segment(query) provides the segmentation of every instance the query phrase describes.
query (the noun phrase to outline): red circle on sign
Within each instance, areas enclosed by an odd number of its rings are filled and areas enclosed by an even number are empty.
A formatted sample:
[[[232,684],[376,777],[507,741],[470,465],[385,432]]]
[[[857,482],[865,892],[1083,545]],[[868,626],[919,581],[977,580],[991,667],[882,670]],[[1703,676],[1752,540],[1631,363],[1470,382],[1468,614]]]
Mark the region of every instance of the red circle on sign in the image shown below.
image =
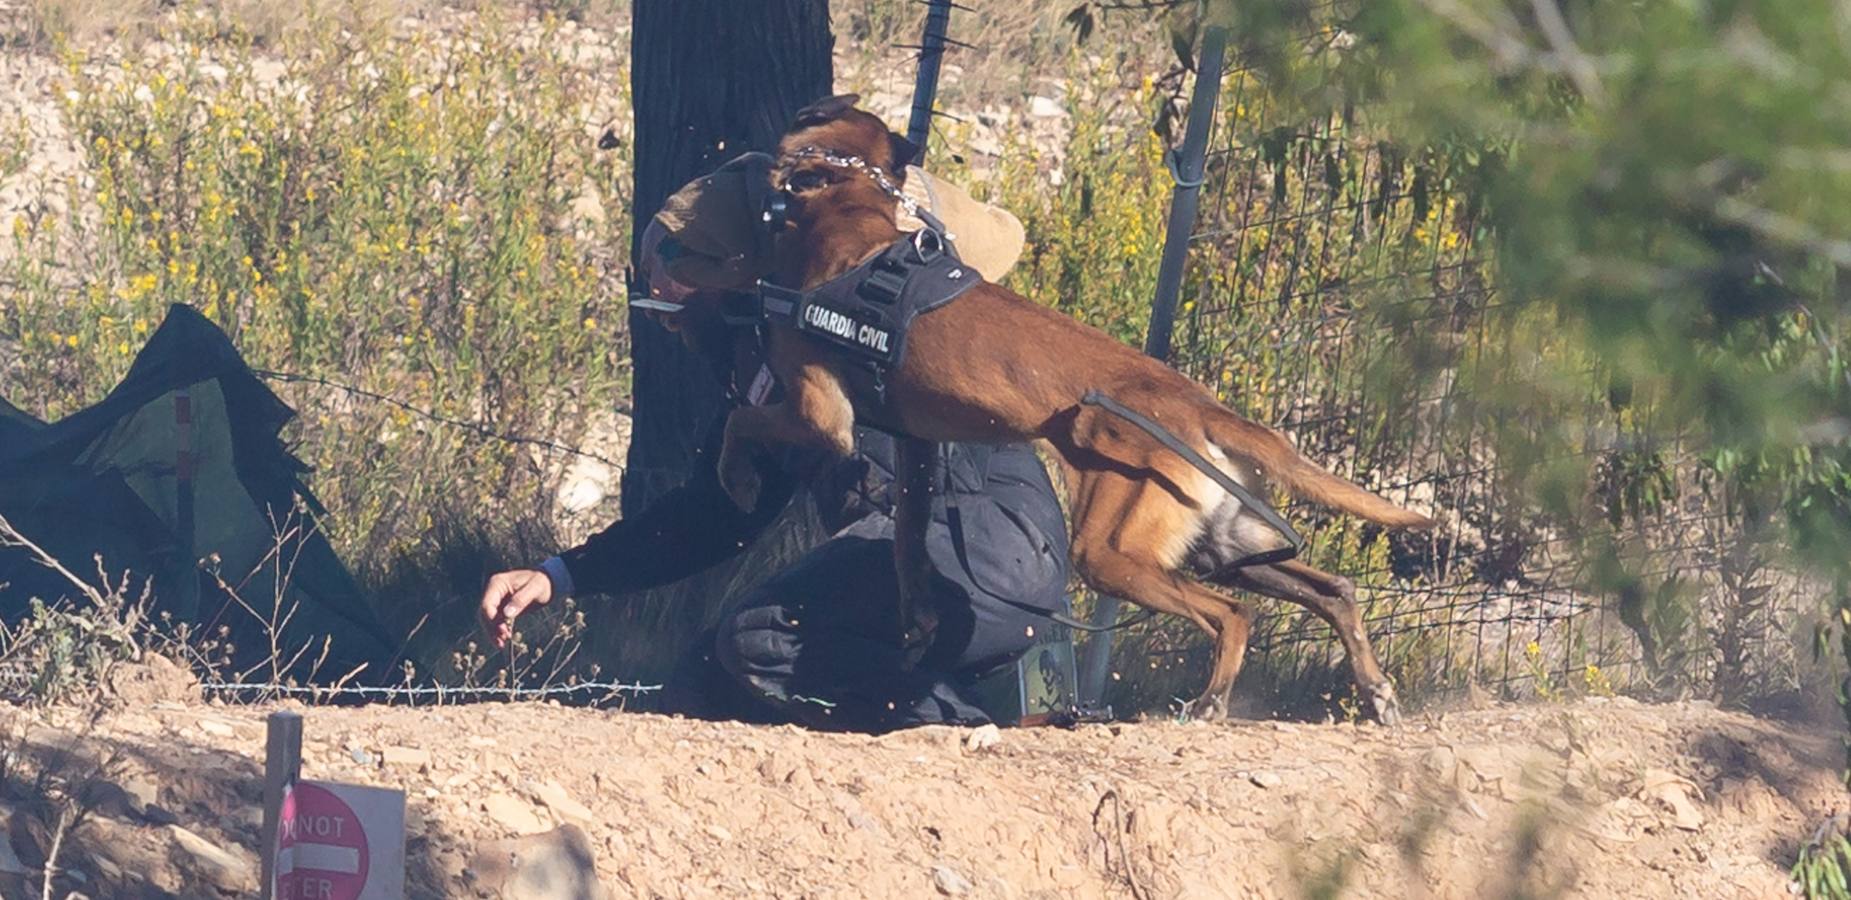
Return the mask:
[[[357,900],[365,884],[370,863],[368,845],[358,817],[346,803],[329,790],[311,783],[297,783],[288,790],[282,801],[277,833],[276,890],[277,900]]]

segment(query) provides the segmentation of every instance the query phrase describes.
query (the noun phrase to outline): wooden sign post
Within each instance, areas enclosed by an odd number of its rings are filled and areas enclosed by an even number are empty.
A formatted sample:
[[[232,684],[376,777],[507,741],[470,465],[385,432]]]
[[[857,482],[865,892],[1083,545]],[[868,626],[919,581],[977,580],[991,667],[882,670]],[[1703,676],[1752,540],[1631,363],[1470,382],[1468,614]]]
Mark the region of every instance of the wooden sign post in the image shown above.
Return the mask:
[[[376,787],[300,780],[303,719],[299,713],[279,710],[269,716],[265,768],[265,804],[262,843],[262,900],[402,900],[405,868],[405,793]]]

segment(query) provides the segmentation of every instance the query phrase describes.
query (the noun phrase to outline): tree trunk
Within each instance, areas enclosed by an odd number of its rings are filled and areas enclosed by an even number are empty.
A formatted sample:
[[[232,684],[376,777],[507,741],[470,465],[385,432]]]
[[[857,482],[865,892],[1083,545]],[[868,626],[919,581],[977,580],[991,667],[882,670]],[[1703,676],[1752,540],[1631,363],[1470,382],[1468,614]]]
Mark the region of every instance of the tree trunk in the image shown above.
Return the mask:
[[[751,150],[770,150],[799,109],[832,91],[832,37],[826,0],[633,0],[631,77],[635,123],[634,223],[632,257],[645,225],[671,192],[736,155]],[[634,428],[622,485],[623,514],[631,516],[688,476],[702,430],[722,409],[723,393],[706,366],[685,349],[677,338],[635,311],[629,321],[632,337]]]

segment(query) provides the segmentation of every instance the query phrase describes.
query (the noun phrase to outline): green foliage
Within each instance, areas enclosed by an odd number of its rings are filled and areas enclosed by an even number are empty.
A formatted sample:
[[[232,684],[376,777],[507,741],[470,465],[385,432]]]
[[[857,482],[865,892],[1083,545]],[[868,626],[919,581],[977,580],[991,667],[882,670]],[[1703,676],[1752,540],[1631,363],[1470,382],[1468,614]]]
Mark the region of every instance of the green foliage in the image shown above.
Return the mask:
[[[1851,896],[1851,878],[1846,875],[1851,869],[1851,843],[1843,834],[1834,833],[1804,846],[1790,873],[1802,896],[1810,900],[1842,900]]]
[[[168,303],[192,303],[225,328],[255,367],[332,379],[499,431],[575,440],[586,410],[608,409],[626,388],[623,307],[609,248],[623,244],[622,216],[605,216],[605,202],[619,210],[628,166],[583,129],[592,77],[553,22],[516,27],[485,12],[455,33],[394,34],[314,26],[258,54],[248,35],[184,13],[167,24],[162,52],[134,55],[113,66],[67,51],[64,118],[87,150],[85,177],[68,185],[70,213],[20,221],[0,291],[0,337],[22,348],[0,391],[22,407],[51,418],[95,400],[117,379]],[[548,509],[534,466],[526,457],[414,419],[405,410],[323,390],[290,395],[302,411],[300,451],[319,471],[315,488],[333,512],[336,546],[357,563],[377,563],[416,546],[441,500]]]
[[[36,598],[31,601],[29,615],[19,625],[0,634],[0,693],[11,701],[32,704],[56,704],[89,697],[98,689],[111,666],[138,657],[137,618],[132,609],[117,596],[105,607],[50,605]]]
[[[1819,97],[1851,81],[1851,69],[1830,2],[1713,3],[1708,5],[1564,3],[1560,23],[1485,2],[1439,8],[1410,2],[1364,3],[1343,25],[1359,36],[1331,81],[1299,84],[1370,104],[1405,137],[1479,151],[1502,287],[1521,302],[1546,302],[1599,366],[1646,438],[1689,437],[1716,471],[1757,502],[1782,506],[1798,556],[1837,575],[1847,558],[1847,459],[1843,441],[1819,439],[1842,427],[1846,401],[1839,271],[1851,258],[1833,236],[1851,226],[1851,171],[1833,162],[1851,133],[1851,114]],[[1636,494],[1613,511],[1655,498]]]

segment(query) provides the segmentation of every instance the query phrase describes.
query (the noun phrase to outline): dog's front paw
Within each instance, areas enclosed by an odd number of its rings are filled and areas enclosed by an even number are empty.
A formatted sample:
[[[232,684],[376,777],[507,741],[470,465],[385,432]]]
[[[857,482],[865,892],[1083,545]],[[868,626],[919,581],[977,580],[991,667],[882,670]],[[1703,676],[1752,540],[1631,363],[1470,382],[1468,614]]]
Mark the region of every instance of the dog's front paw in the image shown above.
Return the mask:
[[[718,472],[722,487],[738,508],[746,512],[752,512],[757,506],[762,486],[759,474],[747,455],[742,453],[723,454]]]

